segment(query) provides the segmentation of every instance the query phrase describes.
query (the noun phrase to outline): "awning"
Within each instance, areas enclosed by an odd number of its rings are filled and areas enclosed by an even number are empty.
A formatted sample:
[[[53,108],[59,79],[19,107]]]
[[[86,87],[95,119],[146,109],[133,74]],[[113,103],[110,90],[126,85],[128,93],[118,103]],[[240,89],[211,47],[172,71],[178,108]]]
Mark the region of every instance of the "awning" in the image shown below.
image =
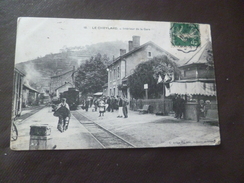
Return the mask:
[[[99,92],[92,94],[95,96],[99,96],[103,95],[103,92]]]
[[[166,88],[166,92],[165,95],[168,96],[172,94],[176,94],[183,95],[187,94],[190,95],[201,95],[212,96],[216,96],[216,84],[214,83],[209,83],[197,81],[193,82],[173,82],[169,84],[171,86],[168,88]]]

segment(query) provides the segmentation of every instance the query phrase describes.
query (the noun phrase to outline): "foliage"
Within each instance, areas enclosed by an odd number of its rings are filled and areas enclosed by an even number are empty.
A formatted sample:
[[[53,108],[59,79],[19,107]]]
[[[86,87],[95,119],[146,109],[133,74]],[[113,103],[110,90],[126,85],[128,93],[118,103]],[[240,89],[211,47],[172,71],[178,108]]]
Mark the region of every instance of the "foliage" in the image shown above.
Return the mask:
[[[206,56],[207,61],[207,65],[210,67],[214,67],[213,54],[213,53],[212,49],[208,49],[210,50],[207,50],[207,58]]]
[[[96,54],[98,55],[94,58],[93,56],[89,61],[87,61],[79,67],[77,75],[75,77],[75,85],[83,95],[88,95],[86,94],[102,91],[102,87],[107,81],[107,74],[106,67],[102,61],[102,59],[101,54]]]
[[[124,84],[120,84],[117,86],[118,90],[126,90],[127,88],[127,86],[122,85]]]
[[[128,87],[130,87],[130,91],[133,97],[137,99],[139,98],[143,98],[145,94],[144,85],[144,84],[148,84],[148,94],[149,98],[159,98],[162,93],[163,95],[163,84],[157,84],[158,78],[160,74],[163,79],[166,74],[174,75],[174,78],[178,78],[180,73],[180,70],[179,70],[174,62],[167,58],[167,56],[161,56],[159,57],[155,57],[152,59],[143,63],[139,64],[136,68],[134,72],[128,79]]]
[[[169,59],[167,56],[163,55],[163,56],[152,58],[154,59],[151,61],[155,63],[153,67],[154,75],[152,76],[156,79],[158,79],[159,75],[164,76],[167,74],[169,76],[174,79],[178,79],[180,75],[180,71],[177,66],[176,63]]]

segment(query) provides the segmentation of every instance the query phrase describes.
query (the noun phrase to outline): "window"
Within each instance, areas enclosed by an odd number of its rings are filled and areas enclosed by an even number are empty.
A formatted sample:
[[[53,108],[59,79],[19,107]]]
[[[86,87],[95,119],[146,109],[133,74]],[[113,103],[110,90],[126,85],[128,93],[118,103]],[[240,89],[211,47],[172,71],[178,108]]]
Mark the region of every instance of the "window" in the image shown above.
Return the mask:
[[[152,57],[152,53],[150,52],[148,52],[148,58],[151,58]]]
[[[116,69],[114,67],[114,81],[116,78]]]
[[[112,79],[112,70],[110,70],[110,82]]]
[[[120,76],[120,69],[118,65],[118,68],[117,73],[119,79]]]

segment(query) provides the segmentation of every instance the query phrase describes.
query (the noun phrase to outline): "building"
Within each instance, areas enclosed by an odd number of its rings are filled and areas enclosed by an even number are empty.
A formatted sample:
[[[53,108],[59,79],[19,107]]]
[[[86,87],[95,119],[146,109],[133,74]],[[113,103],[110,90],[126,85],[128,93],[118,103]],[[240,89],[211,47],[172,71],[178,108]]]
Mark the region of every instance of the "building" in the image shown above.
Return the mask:
[[[16,68],[14,70],[14,80],[13,95],[13,99],[12,114],[14,119],[15,117],[20,115],[22,110],[22,100],[23,86],[23,82],[25,75],[25,74]]]
[[[107,92],[109,96],[126,95],[130,101],[129,88],[125,87],[127,86],[127,79],[132,73],[133,75],[134,70],[138,64],[149,60],[153,58],[154,57],[161,55],[165,55],[173,60],[177,60],[179,59],[175,57],[151,41],[148,42],[142,45],[140,45],[140,37],[138,36],[133,36],[131,41],[128,42],[128,51],[127,53],[125,49],[120,49],[120,56],[113,61],[108,67],[107,72],[108,70],[108,87]],[[125,88],[126,91],[123,94],[121,88]]]
[[[63,92],[67,87],[74,87],[74,81],[75,67],[72,67],[74,68],[63,73],[59,73],[56,75],[51,77],[50,86],[50,93],[55,93],[57,97],[58,95],[59,97],[59,93]]]
[[[103,86],[103,94],[104,96],[108,96],[109,95],[108,92],[108,84],[106,82]]]
[[[39,92],[37,90],[30,86],[28,81],[26,80],[23,85],[23,94],[22,103],[23,107],[25,107],[35,105],[39,105]]]
[[[211,42],[208,42],[202,47],[186,62],[182,64],[179,68],[181,71],[181,75],[180,79],[170,83],[170,88],[168,91],[166,88],[166,97],[172,94],[176,94],[184,96],[187,102],[186,105],[185,118],[190,119],[197,119],[197,106],[201,100],[205,102],[203,103],[208,103],[208,110],[205,117],[214,119],[218,119],[217,106],[216,87],[214,67],[213,63],[212,46]]]

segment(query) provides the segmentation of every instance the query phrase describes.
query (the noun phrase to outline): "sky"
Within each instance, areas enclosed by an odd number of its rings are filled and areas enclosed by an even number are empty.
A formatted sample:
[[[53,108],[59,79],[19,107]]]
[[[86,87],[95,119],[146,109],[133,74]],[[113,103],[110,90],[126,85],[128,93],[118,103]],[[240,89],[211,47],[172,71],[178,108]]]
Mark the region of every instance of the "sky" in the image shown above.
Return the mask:
[[[46,54],[55,53],[59,53],[61,48],[67,47],[84,46],[94,44],[101,42],[106,42],[119,40],[120,41],[127,41],[132,40],[132,35],[140,36],[140,43],[141,45],[149,41],[151,41],[180,59],[190,58],[195,53],[184,53],[171,45],[170,30],[170,22],[142,21],[114,20],[79,19],[46,18],[20,17],[17,22],[17,35],[16,42],[15,63],[25,62],[36,58],[45,56]],[[200,24],[201,41],[201,45],[205,44],[207,40],[211,40],[210,35],[210,28],[208,24]]]

